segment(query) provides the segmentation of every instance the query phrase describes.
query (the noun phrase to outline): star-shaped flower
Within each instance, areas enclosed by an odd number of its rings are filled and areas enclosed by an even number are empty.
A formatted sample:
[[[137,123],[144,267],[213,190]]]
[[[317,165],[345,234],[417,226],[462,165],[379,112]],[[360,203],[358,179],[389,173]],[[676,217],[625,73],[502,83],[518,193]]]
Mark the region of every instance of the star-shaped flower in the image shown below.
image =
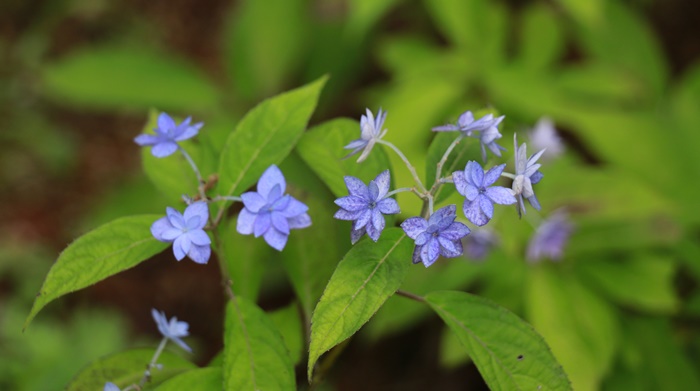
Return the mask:
[[[475,260],[480,260],[486,257],[492,248],[499,242],[499,238],[494,232],[487,228],[483,228],[481,229],[473,230],[470,235],[467,236],[463,243],[465,255],[469,258]]]
[[[178,321],[176,317],[171,318],[169,322],[164,313],[156,310],[152,308],[152,315],[157,325],[159,332],[166,338],[173,341],[182,348],[190,353],[192,352],[191,348],[182,341],[180,337],[185,337],[189,335],[188,328],[189,326],[187,322],[182,321]]]
[[[344,147],[344,149],[353,149],[345,158],[352,156],[362,151],[362,153],[357,161],[358,163],[364,161],[370,153],[376,142],[384,136],[387,131],[386,129],[382,129],[387,113],[380,108],[375,119],[372,112],[368,109],[366,109],[366,115],[361,116],[360,126],[361,128],[361,138],[352,141]]]
[[[390,186],[390,173],[387,169],[366,185],[360,179],[350,176],[344,177],[349,196],[339,198],[334,202],[342,208],[336,212],[334,217],[341,220],[354,221],[351,236],[351,243],[356,243],[365,233],[376,242],[385,226],[384,214],[396,214],[400,212],[397,202],[391,198],[385,198]]]
[[[514,140],[516,154],[515,157],[515,177],[513,181],[512,188],[514,194],[518,200],[518,214],[520,215],[526,212],[523,198],[527,199],[534,209],[540,210],[541,208],[532,186],[540,181],[544,175],[538,170],[542,166],[537,161],[545,151],[543,149],[527,158],[527,152],[525,143],[518,147],[516,134]]]
[[[119,387],[115,384],[111,382],[107,382],[104,386],[103,391],[120,391]]]
[[[530,240],[527,251],[527,260],[534,262],[544,258],[548,258],[554,260],[560,260],[563,255],[563,251],[574,228],[572,224],[569,222],[566,214],[562,212],[558,212],[543,222],[537,229],[534,235]]]
[[[536,150],[546,150],[542,156],[543,160],[556,158],[563,153],[565,149],[564,144],[555,127],[551,119],[547,117],[541,117],[529,134],[530,144]]]
[[[457,191],[466,198],[463,205],[463,211],[468,220],[474,224],[482,226],[488,223],[493,216],[493,204],[509,205],[517,202],[511,190],[507,188],[499,186],[491,186],[498,180],[506,165],[504,164],[496,166],[492,168],[484,174],[483,169],[480,164],[474,161],[469,161],[466,165],[465,170],[454,172],[452,177]]]
[[[166,207],[166,216],[154,222],[151,228],[151,232],[154,237],[160,241],[164,242],[173,243],[173,251],[176,258],[180,262],[186,255],[195,262],[201,264],[206,264],[210,258],[211,252],[210,246],[211,242],[209,237],[203,229],[206,225],[208,220],[209,214],[208,205],[204,202],[200,201],[187,206],[183,215],[172,207]]]
[[[490,150],[497,156],[501,156],[501,150],[506,150],[495,142],[502,137],[498,130],[498,126],[505,116],[496,117],[492,114],[488,114],[477,120],[475,120],[471,111],[465,111],[458,119],[457,124],[450,124],[432,128],[433,131],[460,131],[466,137],[478,138],[480,140],[482,155],[482,159],[486,161],[486,147]]]
[[[459,222],[455,222],[456,214],[456,205],[449,205],[440,209],[430,216],[428,221],[420,217],[413,217],[404,221],[401,226],[407,235],[414,240],[416,245],[413,255],[413,263],[421,262],[427,267],[433,264],[437,259],[439,255],[446,257],[457,257],[463,253],[461,239],[470,233],[469,227]]]
[[[193,137],[198,134],[199,129],[203,126],[202,122],[190,125],[191,119],[189,116],[177,126],[173,119],[166,113],[161,113],[158,118],[157,126],[154,130],[155,134],[142,134],[133,139],[139,146],[152,146],[151,152],[155,157],[162,158],[170,155],[176,151],[179,147],[177,142],[186,140]]]
[[[237,232],[246,235],[253,234],[256,238],[262,236],[271,247],[281,251],[285,246],[291,229],[305,228],[311,225],[311,219],[307,213],[308,207],[288,194],[283,194],[286,188],[286,182],[282,173],[276,165],[271,165],[262,175],[257,185],[257,192],[248,192],[241,195],[244,205],[239,215],[237,223]]]

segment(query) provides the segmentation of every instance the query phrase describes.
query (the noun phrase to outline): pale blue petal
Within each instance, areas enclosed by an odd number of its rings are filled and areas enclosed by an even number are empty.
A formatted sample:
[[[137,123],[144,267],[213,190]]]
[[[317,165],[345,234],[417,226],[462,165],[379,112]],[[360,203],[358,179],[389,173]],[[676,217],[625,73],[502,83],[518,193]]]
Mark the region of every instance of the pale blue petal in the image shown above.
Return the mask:
[[[197,230],[192,230],[186,233],[192,243],[199,246],[203,246],[210,245],[211,241],[209,237],[204,230],[200,229],[195,229]]]
[[[482,226],[489,222],[488,217],[484,215],[479,205],[479,197],[475,201],[464,201],[463,209],[465,216],[469,221],[478,226]]]
[[[245,206],[245,208],[254,213],[257,213],[261,208],[267,204],[267,200],[260,195],[256,192],[248,192],[241,194],[241,198]]]
[[[377,176],[374,180],[378,189],[378,194],[376,200],[383,199],[389,191],[390,185],[390,170],[385,170]]]
[[[527,198],[532,207],[539,211],[540,209],[541,211],[541,207],[537,198],[534,194],[532,196]]]
[[[360,197],[350,195],[352,196],[347,196],[339,198],[335,200],[335,204],[344,209],[351,212],[355,212],[363,210],[368,208],[368,202],[364,199]]]
[[[279,212],[274,211],[270,213],[272,225],[279,231],[287,236],[289,233],[290,228],[286,217],[285,217]]]
[[[365,199],[369,199],[369,192],[366,185],[360,179],[350,176],[345,176],[344,179],[347,188],[350,195],[357,196]]]
[[[479,187],[483,185],[484,179],[484,173],[483,169],[480,164],[474,161],[469,161],[466,166],[465,173],[469,182],[474,186]]]
[[[288,224],[290,229],[300,229],[308,227],[312,224],[311,217],[306,213],[304,213],[287,219]]]
[[[286,209],[289,205],[293,197],[287,194],[287,195],[282,196],[272,203],[271,208],[271,209],[276,211],[281,212]]]
[[[279,200],[282,196],[283,192],[280,185],[279,184],[274,186],[273,186],[267,196],[267,202],[268,204],[272,204]]]
[[[440,245],[440,254],[445,256],[452,257],[460,255],[462,251],[461,246],[457,247],[456,243],[462,243],[459,241],[452,241],[442,236],[439,235],[437,239]]]
[[[404,231],[410,238],[415,240],[419,235],[427,229],[428,225],[427,221],[420,217],[412,217],[405,220],[400,226]]]
[[[454,222],[444,230],[440,232],[440,236],[453,241],[457,241],[466,236],[470,233],[470,229],[464,224],[459,222]]]
[[[275,165],[271,165],[262,175],[259,180],[257,186],[258,193],[264,198],[266,198],[275,185],[279,185],[282,194],[286,189],[286,182],[284,177],[282,173],[279,168]]]
[[[376,207],[372,212],[371,224],[368,224],[368,226],[371,225],[378,231],[380,232],[384,229],[385,225],[385,221],[384,217],[381,213]],[[377,236],[378,238],[378,233]]]
[[[176,125],[174,121],[167,113],[163,112],[159,115],[157,122],[159,128],[164,131],[168,131],[176,127]]]
[[[173,244],[173,246],[179,246],[185,254],[189,253],[190,250],[192,246],[192,243],[189,236],[184,234],[176,238]]]
[[[369,185],[368,186],[369,198],[371,201],[375,201],[379,199],[379,190],[377,185],[374,181],[370,181]]]
[[[539,171],[537,171],[530,177],[531,183],[532,184],[536,184],[545,176]]]
[[[435,127],[432,128],[432,131],[441,132],[453,131],[457,131],[461,129],[456,125],[452,124],[448,124],[448,125],[439,126]]]
[[[413,255],[412,256],[412,260],[413,264],[421,263],[421,256],[422,246],[416,246],[414,249]]]
[[[485,216],[490,220],[493,216],[494,209],[492,201],[487,197],[482,195],[478,198],[479,204],[480,207]]]
[[[115,384],[111,382],[107,382],[104,386],[103,391],[120,391],[119,387],[115,385]]]
[[[186,224],[187,230],[195,229],[199,229],[203,228],[206,224],[202,224],[200,225],[202,219],[198,216],[193,216],[186,221]]]
[[[375,242],[379,239],[381,232],[382,231],[377,229],[372,225],[374,224],[367,224],[365,227],[367,235]]]
[[[175,337],[170,339],[183,349],[190,353],[192,352],[192,349],[181,340],[180,338]],[[207,263],[205,262],[197,262],[200,263]]]
[[[171,229],[174,229],[167,216],[159,219],[155,221],[152,225],[150,229],[152,234],[157,240],[162,241],[170,241],[163,238],[163,233]]]
[[[173,246],[173,251],[175,256],[178,261],[182,260],[186,255],[186,252],[183,250],[181,242],[183,241],[183,236],[180,236],[174,241]],[[189,243],[189,241],[186,242]]]
[[[427,232],[423,232],[419,234],[415,240],[415,244],[421,246],[428,242],[431,239],[432,235]]]
[[[466,178],[465,173],[464,171],[457,171],[452,174],[452,176],[453,182],[458,193],[464,196],[466,196],[466,188],[469,183],[468,182]]]
[[[258,214],[254,224],[254,237],[258,237],[262,235],[270,229],[271,224],[271,220],[270,213],[265,213],[261,214]]]
[[[472,201],[476,199],[480,194],[480,190],[476,187],[470,184],[464,188],[464,194],[463,194],[467,200]]]
[[[458,117],[458,124],[463,127],[465,127],[474,122],[474,117],[472,112],[470,111],[466,111]]]
[[[495,166],[488,170],[484,176],[483,185],[485,187],[493,185],[500,177],[506,166],[506,164],[500,164],[502,165]]]
[[[196,125],[189,126],[180,134],[174,139],[177,141],[183,141],[191,138],[197,135],[200,128],[202,127],[203,123],[199,122],[201,123],[194,124]]]
[[[306,213],[308,210],[308,206],[301,202],[290,196],[289,202],[283,210],[279,210],[285,217],[290,218]]]
[[[358,230],[351,230],[351,244],[353,244],[357,243],[366,232],[366,230],[364,227]]]
[[[271,227],[271,228],[266,231],[264,237],[265,240],[270,246],[279,251],[283,250],[287,242],[288,236],[282,233]]]
[[[240,234],[247,235],[252,234],[254,230],[254,226],[257,215],[244,208],[239,214],[237,221],[237,225],[236,229]]]
[[[432,215],[430,217],[428,221],[430,225],[435,225],[442,229],[448,227],[454,220],[456,216],[456,205],[448,205],[438,210]]]
[[[396,200],[391,198],[385,198],[377,203],[377,207],[380,212],[384,214],[396,214],[400,213],[400,209],[398,204]]]
[[[432,239],[422,246],[421,253],[421,259],[424,265],[428,267],[434,263],[437,259],[439,255],[439,244],[437,240]]]
[[[351,212],[343,209],[339,209],[334,215],[334,218],[341,220],[345,220],[350,221],[356,220],[362,213],[364,211],[360,210],[362,211]]]
[[[139,134],[134,140],[138,145],[143,146],[154,145],[161,141],[161,138],[155,135],[147,134]]]
[[[161,233],[161,240],[170,242],[174,240],[178,237],[183,234],[182,230],[175,228],[170,228]]]
[[[511,190],[507,188],[498,186],[494,186],[486,189],[485,195],[497,204],[506,205],[515,204],[516,200]]]
[[[151,152],[153,156],[160,158],[166,157],[172,154],[177,151],[178,147],[177,143],[170,141],[164,141],[160,142],[152,147]]]
[[[196,263],[201,264],[206,264],[209,259],[211,254],[211,250],[210,245],[192,245],[188,254],[189,258]]]
[[[353,225],[353,229],[359,229],[363,227],[370,221],[371,217],[371,211],[368,209],[366,209],[360,213],[358,218]]]

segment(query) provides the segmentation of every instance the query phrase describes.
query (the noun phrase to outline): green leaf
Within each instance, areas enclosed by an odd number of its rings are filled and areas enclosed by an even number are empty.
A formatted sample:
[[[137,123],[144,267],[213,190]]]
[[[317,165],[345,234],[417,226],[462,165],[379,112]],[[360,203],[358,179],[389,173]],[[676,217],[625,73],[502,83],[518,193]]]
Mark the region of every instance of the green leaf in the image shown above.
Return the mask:
[[[319,95],[328,77],[322,77],[315,82],[264,101],[248,112],[238,124],[235,132],[230,135],[222,152],[219,167],[219,194],[227,196],[238,195],[258,180],[259,176],[271,165],[279,163],[290,153],[303,133],[316,105]],[[223,208],[219,213],[223,213]]]
[[[483,0],[461,1],[463,0],[431,0],[424,2],[427,8],[435,22],[435,24],[452,43],[465,49],[480,50],[480,44],[489,37],[482,33],[488,29],[487,22],[484,17],[485,11],[489,4]]]
[[[677,270],[677,265],[672,259],[650,255],[641,254],[629,259],[608,259],[598,260],[588,259],[576,264],[577,271],[584,278],[590,280],[593,285],[601,289],[605,294],[618,303],[646,311],[669,313],[675,312],[680,304],[675,292],[674,278]]]
[[[212,110],[216,108],[218,99],[217,90],[199,69],[181,59],[145,48],[121,46],[85,49],[73,52],[56,62],[47,64],[42,70],[43,92],[55,101],[91,108],[103,109],[108,108],[137,108],[160,107],[166,109],[187,112]]]
[[[232,81],[232,87],[242,96],[248,99],[257,99],[280,91],[293,75],[298,71],[308,52],[310,27],[309,15],[306,11],[307,5],[304,0],[270,0],[263,2],[250,0],[242,2],[239,7],[232,7],[232,11],[226,22],[225,45],[227,65]]]
[[[587,25],[593,28],[597,27],[600,23],[606,3],[610,3],[603,0],[588,0],[584,1],[576,0],[557,0],[558,3],[575,19],[580,23]]]
[[[348,2],[349,10],[347,20],[347,28],[350,35],[356,40],[362,40],[374,24],[402,0],[352,0]]]
[[[304,333],[302,329],[302,323],[299,308],[295,302],[285,307],[276,310],[268,314],[282,336],[291,358],[293,364],[295,365],[300,362],[304,349],[305,351],[304,340]]]
[[[227,303],[225,324],[223,373],[225,390],[294,390],[296,385],[293,366],[289,353],[282,337],[272,321],[259,307],[243,298],[237,297]]]
[[[523,11],[521,23],[519,56],[518,60],[528,69],[538,71],[542,71],[547,69],[554,65],[561,55],[564,48],[564,36],[558,18],[550,8],[539,3],[532,4]]]
[[[123,389],[132,384],[138,384],[144,374],[144,367],[151,361],[155,349],[144,348],[125,351],[101,358],[93,362],[79,372],[66,388],[67,391],[102,391],[106,382],[111,382]],[[168,379],[181,373],[196,368],[194,364],[174,354],[164,351],[159,358],[158,363],[163,365],[162,369],[152,371],[151,380],[148,384],[146,389],[156,386]]]
[[[311,380],[315,363],[322,354],[354,334],[371,318],[386,300],[390,296],[399,288],[410,266],[413,243],[400,228],[388,228],[382,234],[378,242],[365,239],[356,244],[346,255],[335,270],[313,314],[307,376]]]
[[[441,177],[451,176],[454,171],[464,170],[466,165],[469,160],[476,160],[480,161],[480,150],[478,140],[467,138],[462,138],[447,158],[441,171]],[[452,142],[459,136],[459,132],[438,132],[429,147],[426,162],[426,187],[430,188],[436,179],[435,177],[437,165]],[[452,194],[457,190],[453,184],[442,184],[435,193],[435,202],[436,204],[446,200]]]
[[[554,265],[541,264],[535,266],[530,273],[526,294],[527,316],[534,326],[548,342],[555,356],[562,365],[571,380],[574,389],[584,391],[598,390],[605,375],[611,368],[613,358],[618,346],[619,332],[618,320],[613,308],[605,301],[584,286],[573,275],[560,272],[555,274]]]
[[[274,258],[276,251],[262,240],[253,240],[248,236],[239,234],[236,230],[237,221],[234,217],[223,223],[220,227],[221,251],[219,255],[225,263],[231,279],[233,283],[232,288],[235,293],[255,303],[257,299],[265,270],[268,265],[268,260]]]
[[[57,298],[68,293],[84,288],[115,274],[132,267],[160,252],[170,244],[157,241],[151,234],[150,229],[152,223],[163,216],[157,215],[141,215],[120,218],[104,225],[82,236],[69,245],[61,254],[50,270],[28,316],[24,326],[25,329],[37,313],[47,304]]]
[[[486,299],[463,292],[451,291],[441,291],[428,294],[424,299],[445,322],[458,337],[491,390],[572,390],[566,375],[541,336],[527,323],[511,312]]]
[[[223,379],[221,367],[209,367],[190,370],[179,375],[175,376],[164,382],[154,391],[179,391],[183,390],[194,391],[204,391],[221,390]]]
[[[326,184],[335,196],[339,197],[349,195],[343,178],[348,175],[356,177],[367,183],[383,171],[391,168],[388,156],[382,148],[375,147],[365,161],[357,163],[357,155],[346,159],[342,159],[351,151],[342,148],[351,141],[360,138],[360,126],[358,121],[345,118],[338,118],[314,127],[304,134],[297,147],[297,151],[306,163]]]
[[[442,331],[440,338],[440,345],[439,349],[440,355],[440,365],[450,370],[454,370],[456,367],[470,363],[471,359],[461,343],[458,334],[451,331],[449,327],[445,327]]]

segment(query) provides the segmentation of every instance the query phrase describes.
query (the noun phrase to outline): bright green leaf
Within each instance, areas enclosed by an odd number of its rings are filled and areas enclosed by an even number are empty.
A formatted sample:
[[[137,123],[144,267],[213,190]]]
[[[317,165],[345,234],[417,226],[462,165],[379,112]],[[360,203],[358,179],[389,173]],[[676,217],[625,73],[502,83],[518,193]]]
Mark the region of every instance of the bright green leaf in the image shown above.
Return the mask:
[[[180,391],[184,390],[193,391],[206,391],[221,390],[223,379],[221,367],[209,367],[205,368],[193,369],[173,377],[161,384],[155,391]]]
[[[302,323],[299,308],[295,302],[285,307],[276,310],[268,314],[282,336],[289,352],[293,364],[299,363],[302,357],[303,351],[305,350],[304,343],[304,333],[302,327]]]
[[[225,325],[223,374],[225,390],[294,390],[296,385],[293,366],[291,359],[283,338],[270,318],[259,308],[254,304],[243,298],[238,297],[231,300],[227,304]]]
[[[594,28],[599,25],[605,6],[610,1],[600,0],[557,0],[558,3],[575,19],[580,23]]]
[[[70,391],[102,391],[106,382],[111,382],[123,389],[132,384],[138,384],[143,377],[146,364],[150,362],[154,353],[154,349],[142,348],[122,352],[101,358],[91,363],[75,376],[65,390]],[[158,363],[162,365],[162,369],[152,371],[151,379],[146,389],[158,385],[166,380],[186,371],[196,368],[194,364],[165,350],[159,358]]]
[[[529,69],[538,71],[545,70],[555,64],[561,55],[564,48],[564,36],[557,16],[550,8],[539,3],[533,3],[523,11],[521,22],[519,60],[523,65]]]
[[[356,177],[367,183],[383,171],[390,168],[390,163],[385,151],[381,148],[375,147],[366,160],[361,163],[357,163],[357,155],[346,159],[342,159],[351,151],[342,148],[351,141],[360,138],[360,126],[358,121],[344,118],[340,118],[326,122],[311,129],[304,134],[297,147],[298,153],[306,163],[327,185],[335,196],[339,197],[348,195],[343,177],[347,175]]]
[[[398,3],[402,0],[352,0],[348,2],[349,10],[349,14],[347,18],[347,26],[350,36],[357,40],[363,39],[373,25],[385,15],[389,11]]]
[[[365,238],[352,248],[338,265],[313,313],[307,377],[311,379],[315,363],[321,355],[357,332],[376,312],[386,300],[390,296],[400,287],[411,263],[413,244],[400,228],[387,228],[377,243]]]
[[[163,216],[155,215],[140,215],[120,218],[104,225],[82,236],[69,245],[61,254],[50,270],[36,299],[24,326],[26,328],[37,313],[47,304],[57,298],[71,292],[84,288],[115,274],[132,267],[158,253],[168,246],[169,244],[160,242],[153,237],[150,231],[151,224]]]
[[[473,361],[491,390],[572,390],[566,375],[541,336],[527,323],[511,312],[486,299],[463,292],[451,291],[440,291],[427,294],[425,300],[455,333]]]
[[[199,69],[181,59],[145,48],[119,46],[86,49],[74,52],[56,62],[47,64],[42,71],[43,92],[54,100],[62,103],[66,102],[88,108],[139,108],[158,107],[186,112],[210,111],[216,108],[218,99],[216,88]]]
[[[328,77],[323,77],[315,82],[264,101],[248,112],[238,124],[235,132],[230,135],[222,152],[219,167],[219,194],[227,196],[238,195],[258,180],[260,175],[271,165],[280,163],[292,150],[303,133],[316,105],[319,95]],[[223,209],[218,213],[223,214]]]

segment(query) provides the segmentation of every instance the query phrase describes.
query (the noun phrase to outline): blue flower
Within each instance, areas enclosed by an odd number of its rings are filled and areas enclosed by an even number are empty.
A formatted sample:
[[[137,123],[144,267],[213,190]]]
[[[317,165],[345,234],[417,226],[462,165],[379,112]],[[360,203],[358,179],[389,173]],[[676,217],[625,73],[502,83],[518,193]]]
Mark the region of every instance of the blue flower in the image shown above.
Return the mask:
[[[474,230],[467,236],[463,243],[465,255],[469,258],[475,260],[480,260],[485,258],[491,250],[499,241],[498,236],[492,231],[487,228]]]
[[[203,126],[202,122],[190,125],[191,117],[187,118],[178,125],[176,125],[173,119],[166,113],[161,113],[158,118],[158,125],[154,130],[155,134],[142,134],[133,139],[139,146],[152,146],[151,152],[154,157],[162,158],[171,155],[179,148],[177,142],[186,140],[197,135],[199,130]]]
[[[407,235],[414,240],[416,245],[413,255],[413,263],[417,263],[421,262],[427,267],[433,264],[437,259],[439,255],[446,257],[457,257],[463,253],[461,239],[470,233],[469,227],[459,222],[455,222],[456,214],[456,205],[449,205],[440,209],[430,216],[428,221],[420,217],[413,217],[404,221],[401,226]]]
[[[551,119],[542,116],[538,121],[532,130],[529,134],[530,144],[535,150],[546,150],[542,156],[543,160],[556,158],[563,153],[565,149],[564,144],[555,127]]]
[[[241,195],[244,206],[239,215],[237,223],[237,232],[246,235],[253,234],[256,238],[262,236],[271,247],[281,251],[285,246],[291,229],[305,228],[311,225],[311,219],[307,213],[308,207],[288,194],[283,194],[286,188],[285,178],[277,166],[271,165],[262,175],[257,185],[257,192],[248,192]]]
[[[186,255],[195,262],[201,264],[206,264],[211,256],[210,239],[203,229],[207,224],[209,216],[208,206],[205,202],[199,201],[188,206],[185,210],[184,215],[170,207],[166,208],[166,216],[154,222],[150,229],[152,234],[158,241],[173,243],[173,251],[175,256],[178,261],[182,260]]]
[[[463,205],[463,211],[468,220],[477,225],[482,226],[488,223],[493,216],[493,204],[509,205],[517,202],[511,190],[500,186],[492,186],[499,178],[505,167],[505,164],[494,167],[484,174],[483,169],[480,164],[474,161],[469,161],[466,165],[465,170],[454,172],[452,176],[457,191],[466,198]]]
[[[460,131],[466,137],[478,138],[480,140],[482,155],[482,159],[486,161],[486,147],[490,150],[497,156],[501,156],[501,150],[506,150],[495,142],[502,137],[498,130],[498,126],[505,116],[496,117],[492,114],[488,114],[475,121],[474,117],[471,111],[465,111],[459,118],[457,124],[450,124],[432,128],[433,131]]]
[[[111,382],[107,382],[104,386],[103,391],[120,391],[120,388],[113,383]]]
[[[190,353],[192,352],[191,348],[182,341],[180,337],[185,337],[189,335],[188,328],[189,326],[187,322],[182,321],[178,321],[176,317],[171,318],[169,322],[164,313],[156,310],[152,308],[152,315],[157,325],[159,331],[163,336],[163,337],[173,341],[182,348]]]
[[[534,209],[540,210],[541,208],[532,186],[540,181],[544,175],[538,171],[541,166],[537,161],[545,151],[541,150],[527,159],[527,152],[525,143],[518,147],[516,134],[514,140],[516,154],[515,157],[515,177],[513,181],[512,188],[514,194],[518,199],[517,209],[519,215],[526,213],[523,198],[527,199]]]
[[[343,148],[346,149],[353,149],[345,158],[352,156],[362,151],[362,153],[357,161],[358,163],[364,161],[371,151],[377,141],[383,137],[387,130],[386,129],[382,130],[382,129],[387,113],[380,108],[375,118],[370,110],[366,108],[366,114],[361,117],[360,125],[361,129],[361,138],[352,141]]]
[[[349,196],[339,198],[334,202],[342,208],[336,212],[334,217],[341,220],[354,221],[351,236],[351,243],[356,243],[365,233],[376,242],[385,226],[384,214],[396,214],[400,212],[397,202],[391,198],[385,198],[390,186],[390,173],[387,169],[366,185],[360,179],[350,176],[344,177]]]
[[[540,225],[531,239],[528,246],[527,253],[527,259],[532,262],[537,261],[546,257],[555,260],[561,260],[564,248],[567,243],[569,238],[573,231],[573,225],[569,222],[566,214],[562,212],[555,214]]]

